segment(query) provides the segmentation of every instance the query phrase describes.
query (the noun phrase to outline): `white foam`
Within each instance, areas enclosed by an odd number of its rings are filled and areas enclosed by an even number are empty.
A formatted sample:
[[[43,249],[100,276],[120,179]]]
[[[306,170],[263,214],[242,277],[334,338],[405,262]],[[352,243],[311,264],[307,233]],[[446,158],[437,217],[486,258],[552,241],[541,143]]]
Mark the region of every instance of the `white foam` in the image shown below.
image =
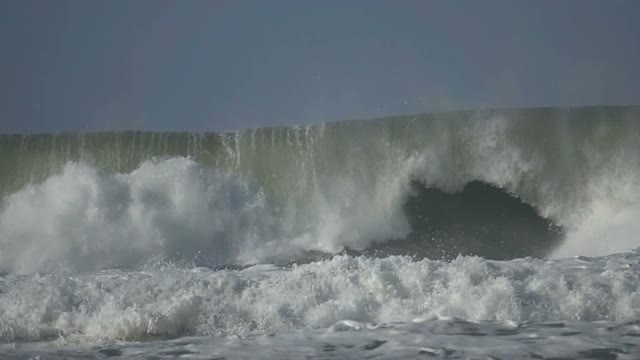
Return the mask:
[[[97,342],[109,340],[136,340],[194,335],[252,335],[303,329],[329,328],[339,330],[376,328],[370,324],[408,323],[452,319],[465,319],[469,321],[498,321],[508,328],[522,322],[610,320],[621,321],[637,319],[640,314],[640,258],[638,253],[626,253],[602,258],[586,258],[546,261],[527,259],[499,262],[473,257],[459,258],[452,262],[414,261],[406,257],[378,259],[338,256],[333,259],[284,269],[230,271],[194,270],[157,265],[142,271],[126,271],[112,270],[80,275],[58,274],[18,276],[10,275],[0,283],[0,341],[32,341],[62,337],[63,341]]]
[[[0,254],[0,270],[23,273],[41,270],[49,266],[56,266],[72,270],[96,269],[140,264],[156,256],[182,256],[189,260],[202,251],[215,262],[223,262],[237,255],[238,248],[259,234],[262,240],[268,237],[267,216],[263,216],[264,205],[258,193],[251,193],[240,180],[201,167],[187,159],[170,159],[162,162],[149,161],[130,174],[102,175],[95,169],[85,164],[68,164],[60,174],[48,178],[43,184],[30,186],[8,197],[0,214],[0,244],[3,250]]]
[[[589,180],[587,190],[583,196],[587,199],[580,218],[569,229],[566,240],[555,255],[559,257],[578,255],[594,256],[619,252],[635,248],[640,244],[640,223],[636,220],[640,218],[640,187],[638,182],[640,178],[640,169],[637,165],[637,154],[622,147],[617,149],[606,165],[593,174]]]
[[[357,191],[352,182],[336,180],[331,192],[311,194],[309,204],[295,205],[293,200],[278,204],[267,204],[261,191],[251,189],[244,180],[237,176],[201,166],[187,158],[147,161],[130,174],[105,175],[84,163],[68,163],[60,174],[49,177],[44,183],[31,185],[7,197],[0,212],[0,271],[23,273],[59,268],[74,271],[137,266],[155,258],[167,258],[190,261],[197,258],[210,265],[254,263],[275,257],[286,258],[301,251],[314,250],[337,252],[347,246],[357,249],[366,248],[370,242],[405,236],[409,229],[401,209],[402,203],[398,193],[407,193],[407,175],[381,181],[387,192],[380,189],[371,195]]]

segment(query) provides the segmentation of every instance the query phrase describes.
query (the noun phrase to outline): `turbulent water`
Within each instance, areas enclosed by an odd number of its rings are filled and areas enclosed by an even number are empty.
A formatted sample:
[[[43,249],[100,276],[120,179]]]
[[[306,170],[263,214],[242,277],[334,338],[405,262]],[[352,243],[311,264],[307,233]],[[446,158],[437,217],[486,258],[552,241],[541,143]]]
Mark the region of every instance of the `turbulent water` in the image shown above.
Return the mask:
[[[637,359],[640,355],[640,251],[640,222],[640,107],[592,107],[473,111],[322,124],[304,127],[251,129],[234,133],[173,133],[127,132],[75,134],[0,135],[0,356],[11,358],[153,357],[218,358],[408,358],[423,357],[466,358],[570,358]]]

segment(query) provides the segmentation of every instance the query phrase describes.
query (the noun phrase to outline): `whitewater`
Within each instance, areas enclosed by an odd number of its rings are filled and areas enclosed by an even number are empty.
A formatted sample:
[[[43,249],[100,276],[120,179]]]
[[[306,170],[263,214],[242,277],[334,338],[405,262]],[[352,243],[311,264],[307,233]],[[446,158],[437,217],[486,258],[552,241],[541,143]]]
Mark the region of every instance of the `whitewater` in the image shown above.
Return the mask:
[[[640,113],[640,107],[602,107],[509,109],[441,113],[222,133],[162,133],[134,131],[96,133],[0,134],[0,357],[20,359],[139,358],[317,358],[584,359],[640,359]]]

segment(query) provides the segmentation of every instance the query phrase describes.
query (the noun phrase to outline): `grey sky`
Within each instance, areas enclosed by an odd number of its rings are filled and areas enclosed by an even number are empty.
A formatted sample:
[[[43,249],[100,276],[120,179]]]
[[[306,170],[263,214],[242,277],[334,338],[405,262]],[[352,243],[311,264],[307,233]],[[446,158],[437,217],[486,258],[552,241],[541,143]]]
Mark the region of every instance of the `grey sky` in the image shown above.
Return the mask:
[[[125,0],[121,1],[1,0],[0,5],[0,132],[82,131],[132,128],[158,130],[230,130],[255,126],[284,125],[430,111],[485,107],[604,104],[640,104],[640,1],[556,1],[371,1],[311,1]]]

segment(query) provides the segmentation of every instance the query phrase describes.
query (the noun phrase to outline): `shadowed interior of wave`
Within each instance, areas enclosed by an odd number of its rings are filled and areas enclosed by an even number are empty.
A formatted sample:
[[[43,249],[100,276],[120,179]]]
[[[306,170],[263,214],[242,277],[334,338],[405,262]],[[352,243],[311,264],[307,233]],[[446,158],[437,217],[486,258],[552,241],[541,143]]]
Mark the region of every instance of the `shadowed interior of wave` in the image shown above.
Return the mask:
[[[473,255],[496,260],[504,260],[528,257],[548,257],[564,238],[563,228],[539,215],[535,209],[499,187],[477,181],[467,184],[462,191],[455,193],[447,193],[435,188],[428,188],[416,180],[412,184],[414,190],[413,194],[404,205],[404,210],[409,220],[412,231],[405,239],[397,239],[374,245],[363,251],[347,249],[340,253],[355,256],[385,257],[392,255],[412,256],[418,259],[427,258],[441,260],[451,260],[460,255]],[[300,255],[294,259],[273,259],[273,263],[284,265],[298,264],[329,259],[336,255],[310,251]]]
[[[451,259],[459,255],[476,255],[491,259],[502,260],[531,256],[536,257],[547,257],[560,243],[564,238],[563,229],[551,221],[540,216],[534,208],[508,193],[504,190],[486,183],[476,181],[466,185],[463,191],[451,194],[437,189],[427,188],[417,181],[413,183],[414,195],[408,199],[404,207],[411,225],[412,231],[406,239],[389,241],[361,252],[363,254],[376,256],[399,255],[408,255],[420,258]]]

